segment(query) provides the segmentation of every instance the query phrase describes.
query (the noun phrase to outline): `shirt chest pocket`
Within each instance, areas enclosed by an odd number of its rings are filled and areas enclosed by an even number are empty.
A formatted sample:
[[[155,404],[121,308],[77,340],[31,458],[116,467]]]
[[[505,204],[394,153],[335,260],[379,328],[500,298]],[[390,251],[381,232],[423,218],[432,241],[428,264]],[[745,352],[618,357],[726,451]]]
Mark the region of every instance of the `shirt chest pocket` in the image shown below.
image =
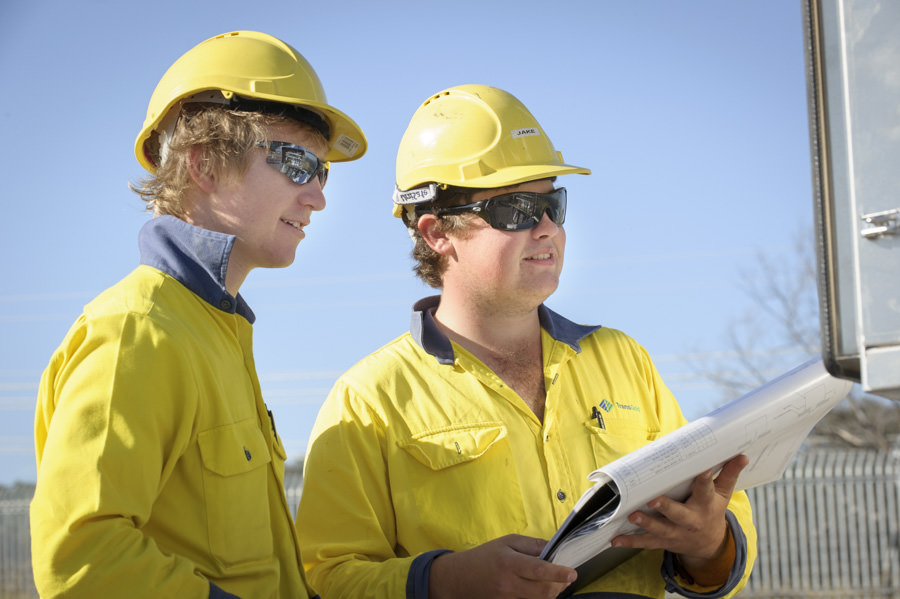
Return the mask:
[[[593,451],[595,463],[595,468],[604,466],[610,462],[636,450],[661,436],[659,431],[649,430],[645,427],[635,423],[626,422],[605,423],[606,427],[599,427],[596,421],[592,420],[585,423]]]
[[[206,504],[208,536],[213,555],[222,563],[228,565],[267,558],[272,552],[273,539],[270,522],[267,481],[267,466],[271,461],[266,440],[255,419],[250,419],[200,433],[198,440],[203,466],[204,495]]]
[[[506,429],[501,423],[479,423],[462,425],[419,433],[400,443],[401,452],[396,469],[392,473],[396,504],[398,539],[412,554],[437,547],[462,550],[512,532],[521,532],[526,523],[521,489]]]

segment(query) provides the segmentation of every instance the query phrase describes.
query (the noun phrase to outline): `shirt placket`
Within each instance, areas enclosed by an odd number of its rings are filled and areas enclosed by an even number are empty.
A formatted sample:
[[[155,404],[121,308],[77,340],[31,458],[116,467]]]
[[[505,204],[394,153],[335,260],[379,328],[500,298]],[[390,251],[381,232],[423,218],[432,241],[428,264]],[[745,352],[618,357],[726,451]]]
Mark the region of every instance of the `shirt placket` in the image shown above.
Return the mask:
[[[579,498],[578,489],[566,449],[571,450],[570,445],[561,433],[560,419],[565,417],[570,406],[562,405],[562,392],[565,382],[562,372],[565,364],[574,352],[565,344],[553,341],[550,345],[550,351],[546,353],[544,370],[547,383],[547,395],[541,440],[543,456],[546,466],[551,503],[557,527],[564,521]]]

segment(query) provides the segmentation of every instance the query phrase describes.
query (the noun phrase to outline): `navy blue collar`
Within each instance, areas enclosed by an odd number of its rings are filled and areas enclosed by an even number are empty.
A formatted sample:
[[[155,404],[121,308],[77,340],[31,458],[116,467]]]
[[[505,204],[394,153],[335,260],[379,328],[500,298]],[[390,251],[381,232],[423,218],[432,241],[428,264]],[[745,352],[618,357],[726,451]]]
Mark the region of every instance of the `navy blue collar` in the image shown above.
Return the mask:
[[[164,215],[152,219],[143,226],[139,235],[139,246],[142,264],[155,268],[171,276],[211,305],[225,312],[243,316],[252,324],[255,320],[255,315],[239,293],[236,298],[229,294],[225,287],[225,277],[229,258],[236,238],[231,235],[199,228],[170,215]]]
[[[431,296],[422,299],[414,304],[411,319],[410,332],[414,340],[428,353],[436,357],[439,362],[445,364],[454,364],[454,356],[451,342],[440,330],[434,320],[433,314],[440,301],[440,296]],[[563,317],[541,304],[538,308],[539,321],[542,328],[554,339],[565,343],[580,353],[580,340],[602,327],[596,326],[579,325]]]

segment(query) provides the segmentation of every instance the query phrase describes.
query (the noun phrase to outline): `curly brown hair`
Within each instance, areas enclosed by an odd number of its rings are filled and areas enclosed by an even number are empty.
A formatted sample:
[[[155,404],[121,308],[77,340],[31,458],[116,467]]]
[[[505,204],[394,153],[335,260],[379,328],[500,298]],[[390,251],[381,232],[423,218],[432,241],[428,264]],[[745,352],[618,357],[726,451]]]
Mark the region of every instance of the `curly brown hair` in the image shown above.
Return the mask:
[[[462,205],[470,202],[472,196],[476,193],[484,190],[473,188],[449,187],[439,188],[437,198],[431,203],[424,207],[417,209],[413,218],[408,220],[404,218],[414,245],[411,254],[414,261],[413,271],[424,282],[434,288],[441,288],[443,283],[442,278],[447,266],[447,258],[433,250],[422,237],[418,229],[419,218],[422,214],[431,213],[437,208]],[[470,214],[438,216],[437,225],[439,231],[445,233],[451,233],[464,238],[469,224],[475,216]]]

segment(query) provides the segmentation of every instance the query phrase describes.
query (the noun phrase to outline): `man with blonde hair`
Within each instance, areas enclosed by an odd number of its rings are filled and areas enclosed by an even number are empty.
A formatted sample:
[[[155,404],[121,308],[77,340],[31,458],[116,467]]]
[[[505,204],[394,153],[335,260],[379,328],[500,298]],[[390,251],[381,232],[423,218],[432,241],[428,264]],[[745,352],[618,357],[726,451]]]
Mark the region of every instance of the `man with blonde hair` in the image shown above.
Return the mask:
[[[251,269],[290,266],[313,213],[326,207],[323,191],[331,162],[355,160],[367,150],[364,134],[350,118],[328,104],[319,77],[301,54],[280,40],[259,32],[240,31],[209,38],[183,55],[167,71],[155,89],[135,149],[137,159],[152,175],[135,188],[154,215],[140,232],[141,266],[88,304],[52,358],[41,380],[36,417],[37,486],[31,508],[32,552],[35,582],[42,597],[312,597],[302,571],[297,537],[283,489],[285,450],[261,395],[252,352],[252,326],[255,316],[238,291]]]

